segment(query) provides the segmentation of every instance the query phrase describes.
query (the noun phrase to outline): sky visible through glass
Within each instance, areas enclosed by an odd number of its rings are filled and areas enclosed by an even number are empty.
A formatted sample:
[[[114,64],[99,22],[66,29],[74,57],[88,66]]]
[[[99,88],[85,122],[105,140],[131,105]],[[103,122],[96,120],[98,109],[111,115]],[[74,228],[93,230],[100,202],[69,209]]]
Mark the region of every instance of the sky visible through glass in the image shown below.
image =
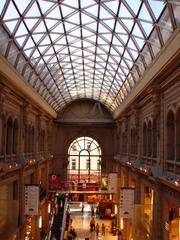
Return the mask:
[[[131,92],[131,91],[142,78],[143,74],[155,58],[176,28],[180,21],[180,6],[179,1],[142,0],[103,0],[99,1],[89,0],[66,0],[62,1],[52,0],[0,0],[0,17],[1,21],[0,34],[0,52],[17,70],[24,78],[47,102],[51,106],[58,112],[67,104],[77,99],[84,98],[93,99],[99,101],[107,107],[111,112],[115,112],[116,110]]]

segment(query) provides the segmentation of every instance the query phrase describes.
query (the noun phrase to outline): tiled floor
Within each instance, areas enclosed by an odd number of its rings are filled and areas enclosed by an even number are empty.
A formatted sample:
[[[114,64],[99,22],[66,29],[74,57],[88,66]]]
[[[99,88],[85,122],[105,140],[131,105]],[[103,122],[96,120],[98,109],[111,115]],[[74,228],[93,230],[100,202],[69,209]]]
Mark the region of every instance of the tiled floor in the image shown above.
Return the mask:
[[[86,212],[82,214],[81,212],[77,213],[77,212],[75,213],[71,213],[72,225],[75,229],[77,233],[77,239],[79,240],[83,239],[88,238],[91,240],[117,240],[118,237],[117,236],[113,236],[111,232],[111,221],[109,220],[99,219],[99,217],[95,216],[95,221],[97,224],[98,222],[100,227],[98,236],[96,236],[96,231],[90,232],[90,221],[92,217],[90,213],[86,213]],[[105,236],[102,236],[102,232],[101,227],[102,223],[104,223],[106,227]]]

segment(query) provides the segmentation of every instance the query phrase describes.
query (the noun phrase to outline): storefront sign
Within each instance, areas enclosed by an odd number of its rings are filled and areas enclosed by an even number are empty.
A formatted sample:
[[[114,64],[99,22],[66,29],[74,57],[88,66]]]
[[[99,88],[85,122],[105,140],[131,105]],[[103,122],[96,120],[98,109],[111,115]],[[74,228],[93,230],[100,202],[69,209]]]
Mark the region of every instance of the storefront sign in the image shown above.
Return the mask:
[[[134,189],[132,188],[121,188],[120,191],[120,217],[123,218],[131,218],[133,213],[134,205]]]
[[[60,175],[50,174],[48,178],[49,188],[49,190],[56,190],[61,189],[61,180]]]
[[[39,203],[39,186],[37,185],[25,185],[25,215],[38,215]]]
[[[101,190],[107,190],[108,188],[108,176],[101,176],[100,183]]]

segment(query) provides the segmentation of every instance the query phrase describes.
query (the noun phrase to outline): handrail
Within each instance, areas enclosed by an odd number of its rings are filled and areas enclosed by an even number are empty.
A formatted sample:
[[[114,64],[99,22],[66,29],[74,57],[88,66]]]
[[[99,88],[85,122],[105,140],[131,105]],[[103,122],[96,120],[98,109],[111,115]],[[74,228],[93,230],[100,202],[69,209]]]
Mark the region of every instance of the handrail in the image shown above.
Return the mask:
[[[63,201],[64,201],[63,205],[62,220],[63,221],[59,222],[58,231],[60,234],[61,235],[57,234],[60,236],[56,236],[57,238],[57,240],[63,240],[64,238],[64,234],[66,226],[66,220],[68,204],[68,195],[65,195],[65,197]],[[56,216],[53,213],[52,217],[49,231],[47,238],[47,240],[51,240],[52,236],[52,228],[54,224],[57,220]],[[58,203],[58,196],[56,196],[55,199],[54,204]],[[60,214],[62,213],[57,213]]]
[[[63,240],[64,239],[64,235],[66,224],[67,211],[68,207],[68,197],[67,194],[65,200],[64,204],[64,208],[63,215],[62,224],[61,231],[60,240]]]
[[[51,233],[51,228],[53,224],[54,219],[54,215],[53,213],[51,221],[50,228],[48,235],[48,240],[52,239],[51,238],[52,232]],[[55,197],[55,205],[57,202],[57,197]]]

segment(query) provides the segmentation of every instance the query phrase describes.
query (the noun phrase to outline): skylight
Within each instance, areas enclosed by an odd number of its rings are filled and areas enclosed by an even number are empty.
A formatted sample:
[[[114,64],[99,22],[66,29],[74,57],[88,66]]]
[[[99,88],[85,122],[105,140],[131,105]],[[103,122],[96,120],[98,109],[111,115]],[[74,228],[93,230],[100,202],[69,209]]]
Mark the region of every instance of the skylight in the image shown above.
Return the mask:
[[[120,105],[125,99],[141,78],[148,67],[153,61],[178,25],[180,21],[180,6],[178,1],[135,0],[103,0],[99,1],[91,0],[66,0],[62,1],[54,0],[0,0],[0,52],[17,70],[24,78],[47,102],[54,110],[59,111],[71,101],[81,98],[89,98],[99,101],[103,104],[112,112],[116,111]]]

